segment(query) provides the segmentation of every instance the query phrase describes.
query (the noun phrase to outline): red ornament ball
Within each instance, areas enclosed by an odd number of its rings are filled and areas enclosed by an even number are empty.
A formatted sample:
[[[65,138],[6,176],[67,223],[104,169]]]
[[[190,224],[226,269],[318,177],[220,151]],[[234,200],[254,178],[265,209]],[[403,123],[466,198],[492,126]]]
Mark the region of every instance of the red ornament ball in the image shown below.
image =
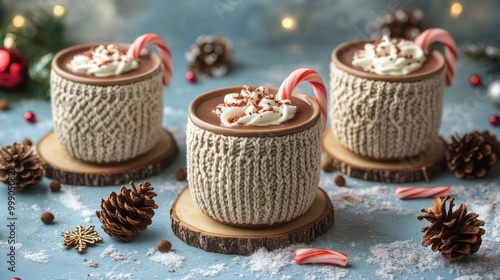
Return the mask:
[[[10,280],[20,280],[22,279],[17,277],[14,277],[10,278]]]
[[[36,123],[36,115],[32,112],[30,111],[28,111],[24,113],[24,118],[25,118],[27,122],[32,123]]]
[[[491,115],[489,118],[490,123],[494,126],[500,126],[500,116],[498,115]]]
[[[197,82],[196,76],[194,72],[190,71],[189,71],[187,72],[186,72],[185,76],[186,80],[193,84]]]
[[[478,87],[483,85],[482,81],[479,75],[473,74],[475,75],[471,75],[469,80],[471,85],[474,87]]]
[[[28,66],[28,61],[20,51],[16,49],[6,48],[0,48],[0,88],[9,89],[13,89],[23,84],[24,81],[26,81]]]

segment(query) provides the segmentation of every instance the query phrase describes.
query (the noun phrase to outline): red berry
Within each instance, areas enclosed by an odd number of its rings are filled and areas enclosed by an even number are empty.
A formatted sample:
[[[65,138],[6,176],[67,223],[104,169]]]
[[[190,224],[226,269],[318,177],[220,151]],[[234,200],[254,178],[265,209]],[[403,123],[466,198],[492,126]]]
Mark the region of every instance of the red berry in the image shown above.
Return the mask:
[[[28,111],[24,113],[24,118],[25,118],[27,122],[31,123],[35,123],[36,121],[36,116],[33,112],[29,111]]]
[[[482,81],[479,75],[471,75],[470,78],[470,82],[473,87],[478,87],[483,85]]]
[[[195,73],[191,71],[187,71],[189,72],[186,72],[185,76],[186,80],[187,80],[191,83],[196,83],[197,81]]]
[[[489,118],[490,123],[494,126],[500,126],[500,116],[496,115],[491,115]]]

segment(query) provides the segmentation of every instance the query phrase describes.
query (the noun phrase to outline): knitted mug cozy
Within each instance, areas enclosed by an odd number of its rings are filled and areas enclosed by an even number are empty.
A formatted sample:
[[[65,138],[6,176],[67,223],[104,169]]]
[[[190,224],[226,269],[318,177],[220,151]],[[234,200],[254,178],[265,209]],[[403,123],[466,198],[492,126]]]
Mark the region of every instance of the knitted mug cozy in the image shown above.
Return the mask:
[[[100,163],[122,162],[136,157],[152,149],[159,139],[163,115],[163,96],[162,73],[159,63],[158,68],[150,75],[139,81],[117,85],[96,85],[79,83],[63,78],[53,70],[51,74],[51,101],[54,129],[58,142],[71,156],[86,161]]]
[[[426,151],[430,145],[436,142],[441,121],[445,81],[445,72],[443,67],[435,74],[416,81],[406,82],[390,82],[359,77],[340,69],[332,61],[330,76],[330,118],[332,132],[342,145],[351,151],[362,156],[378,159],[399,159],[416,155]]]
[[[238,225],[270,225],[289,221],[305,213],[311,205],[314,198],[319,184],[321,148],[321,122],[318,118],[316,124],[302,131],[280,136],[266,137],[250,137],[228,136],[214,133],[198,127],[188,120],[186,140],[187,146],[187,163],[189,187],[195,204],[202,212],[211,217],[222,222]]]

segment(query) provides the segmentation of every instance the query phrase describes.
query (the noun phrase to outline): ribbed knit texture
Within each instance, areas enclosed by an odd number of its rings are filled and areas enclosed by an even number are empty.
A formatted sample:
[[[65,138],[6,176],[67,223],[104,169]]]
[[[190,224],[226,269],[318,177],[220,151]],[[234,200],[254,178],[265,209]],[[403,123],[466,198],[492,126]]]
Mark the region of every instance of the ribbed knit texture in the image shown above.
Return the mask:
[[[330,77],[330,116],[332,132],[342,145],[358,155],[379,159],[398,159],[416,155],[422,152],[431,152],[432,143],[436,143],[442,115],[445,75],[444,69],[439,73],[423,80],[411,82],[390,82],[371,80],[355,76],[337,68],[332,61]]]
[[[216,134],[198,127],[188,120],[187,131],[187,165],[189,186],[194,202],[203,213],[217,220],[227,223],[243,225],[268,225],[289,221],[303,214],[311,206],[319,183],[321,148],[321,122],[319,121],[313,126],[305,130],[287,135],[270,137],[239,137]]]
[[[129,160],[152,149],[159,139],[163,114],[163,96],[162,75],[159,67],[153,75],[141,81],[128,84],[112,86],[101,86],[78,83],[67,80],[51,71],[51,101],[54,129],[58,142],[71,156],[86,161],[100,163],[119,162]]]

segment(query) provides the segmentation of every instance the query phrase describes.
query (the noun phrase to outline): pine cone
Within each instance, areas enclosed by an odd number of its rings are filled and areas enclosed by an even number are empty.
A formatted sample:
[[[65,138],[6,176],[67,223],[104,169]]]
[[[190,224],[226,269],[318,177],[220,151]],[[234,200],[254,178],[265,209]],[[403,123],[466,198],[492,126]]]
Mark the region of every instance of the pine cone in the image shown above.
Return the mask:
[[[184,55],[189,64],[189,69],[194,72],[198,72],[207,76],[221,76],[225,75],[232,60],[232,44],[226,37],[216,37],[207,35],[198,37],[195,44],[191,46],[189,51]]]
[[[387,35],[394,38],[402,38],[406,39],[411,40],[418,36],[422,31],[426,29],[423,20],[424,16],[422,11],[416,8],[412,8],[404,11],[402,10],[397,10],[386,15],[379,19],[379,25],[380,31],[383,35]]]
[[[473,179],[482,177],[492,171],[500,154],[500,145],[495,136],[490,135],[488,131],[481,133],[477,131],[464,135],[464,137],[456,139],[455,137],[452,137],[452,143],[447,146],[446,156],[449,169],[459,178]]]
[[[425,247],[432,244],[431,250],[435,252],[439,251],[446,260],[459,260],[469,255],[476,253],[481,246],[482,240],[481,236],[485,234],[485,230],[479,227],[484,225],[484,221],[476,219],[479,215],[475,213],[467,213],[467,206],[463,204],[455,211],[453,211],[454,203],[454,199],[447,196],[442,200],[437,196],[433,206],[427,209],[421,209],[427,214],[418,216],[419,220],[425,219],[431,223],[422,229],[422,232],[426,232],[423,238],[422,245]],[[446,208],[446,201],[450,200],[448,211]]]
[[[0,152],[0,181],[10,186],[14,186],[19,190],[30,188],[38,184],[43,177],[43,171],[42,164],[38,155],[33,152],[30,146],[17,143],[15,143],[9,146],[1,147]]]
[[[103,230],[111,236],[116,239],[123,242],[129,242],[137,234],[143,231],[151,224],[155,209],[159,206],[155,204],[154,197],[158,195],[153,191],[153,188],[149,182],[140,183],[137,191],[133,181],[129,183],[132,188],[128,189],[124,186],[122,186],[118,195],[114,192],[110,193],[107,200],[101,200],[101,211],[96,212],[97,216],[101,222]]]

